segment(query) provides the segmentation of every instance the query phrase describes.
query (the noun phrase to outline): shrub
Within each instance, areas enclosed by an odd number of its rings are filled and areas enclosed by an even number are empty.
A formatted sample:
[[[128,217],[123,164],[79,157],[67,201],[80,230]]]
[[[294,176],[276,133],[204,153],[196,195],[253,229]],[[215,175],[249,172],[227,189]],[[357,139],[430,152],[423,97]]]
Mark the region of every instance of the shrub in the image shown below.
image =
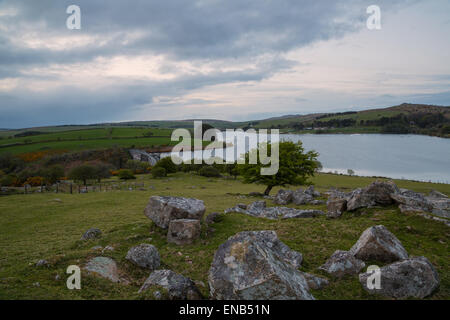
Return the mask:
[[[164,168],[165,169],[167,174],[174,173],[176,173],[178,168],[177,167],[172,161],[171,157],[167,157],[160,159],[155,165],[152,170],[152,172],[155,168],[160,167]]]
[[[136,178],[131,170],[127,169],[121,169],[119,172],[118,177],[123,180],[125,180],[136,179]]]
[[[44,178],[42,177],[37,176],[35,177],[30,177],[22,184],[24,185],[37,186],[41,186],[44,182]]]
[[[146,162],[141,161],[137,160],[128,160],[126,164],[126,168],[131,170],[136,174],[149,172],[147,170],[148,166],[148,163]]]
[[[198,171],[199,175],[206,177],[220,177],[220,172],[215,168],[211,166],[205,166]]]
[[[19,186],[18,179],[13,175],[6,175],[0,178],[0,185],[3,186]]]
[[[166,170],[162,167],[156,167],[152,169],[151,173],[153,177],[154,178],[158,178],[167,176],[167,174]]]

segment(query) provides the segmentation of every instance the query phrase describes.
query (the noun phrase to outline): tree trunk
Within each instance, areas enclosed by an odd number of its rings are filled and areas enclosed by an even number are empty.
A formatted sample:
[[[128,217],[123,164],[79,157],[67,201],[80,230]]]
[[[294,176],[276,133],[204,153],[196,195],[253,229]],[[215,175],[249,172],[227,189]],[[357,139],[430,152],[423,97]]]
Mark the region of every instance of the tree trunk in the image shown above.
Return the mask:
[[[270,192],[273,187],[273,186],[268,185],[264,192],[264,195],[268,196]]]

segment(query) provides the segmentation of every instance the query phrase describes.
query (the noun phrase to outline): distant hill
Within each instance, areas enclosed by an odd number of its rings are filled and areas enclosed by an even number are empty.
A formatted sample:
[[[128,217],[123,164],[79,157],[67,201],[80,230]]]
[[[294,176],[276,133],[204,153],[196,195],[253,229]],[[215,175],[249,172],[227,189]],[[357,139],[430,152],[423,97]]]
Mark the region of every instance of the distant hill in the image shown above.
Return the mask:
[[[412,133],[450,137],[450,106],[441,106],[404,103],[396,106],[358,111],[354,111],[331,113],[316,113],[304,115],[286,115],[259,120],[236,122],[213,119],[158,120],[144,121],[132,121],[113,123],[101,123],[85,125],[66,125],[28,128],[11,130],[5,129],[0,129],[0,138],[24,134],[28,131],[38,131],[44,133],[48,133],[111,127],[156,128],[172,129],[177,128],[193,128],[193,121],[201,121],[219,129],[234,128],[241,128],[245,129],[252,128],[279,129],[283,132],[336,133]]]

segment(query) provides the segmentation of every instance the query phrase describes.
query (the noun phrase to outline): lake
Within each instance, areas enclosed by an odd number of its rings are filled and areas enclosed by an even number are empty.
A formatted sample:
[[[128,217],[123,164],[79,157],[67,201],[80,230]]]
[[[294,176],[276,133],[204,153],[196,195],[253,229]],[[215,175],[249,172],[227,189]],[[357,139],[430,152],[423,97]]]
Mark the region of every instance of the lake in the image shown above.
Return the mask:
[[[282,134],[279,139],[296,142],[301,140],[306,150],[316,150],[319,154],[319,160],[323,166],[323,172],[330,172],[347,173],[348,168],[353,170],[355,175],[364,176],[380,176],[393,178],[446,183],[450,183],[450,139],[418,135],[359,134]],[[223,150],[217,149],[213,155],[222,156]],[[211,151],[204,150],[204,157],[211,157]],[[185,151],[183,158],[188,159],[193,156]],[[202,151],[195,151],[194,156],[199,158]],[[226,141],[233,141],[228,136]],[[244,152],[242,148],[237,153]]]

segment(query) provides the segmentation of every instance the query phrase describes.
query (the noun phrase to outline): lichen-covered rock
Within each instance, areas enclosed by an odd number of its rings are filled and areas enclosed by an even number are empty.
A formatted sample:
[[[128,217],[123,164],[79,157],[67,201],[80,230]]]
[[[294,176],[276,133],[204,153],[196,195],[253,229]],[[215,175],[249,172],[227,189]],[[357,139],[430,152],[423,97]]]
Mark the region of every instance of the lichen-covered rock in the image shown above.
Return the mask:
[[[140,267],[152,270],[159,268],[160,264],[160,256],[158,251],[156,247],[150,244],[141,244],[130,248],[125,258],[130,261],[136,265]]]
[[[351,252],[339,250],[336,250],[331,256],[319,269],[324,271],[334,276],[339,278],[343,277],[347,275],[351,275],[359,273],[365,266],[365,264],[362,260],[355,258]]]
[[[432,190],[431,192],[430,190],[428,197],[439,199],[442,198],[448,198],[448,196],[447,195],[440,192],[436,190]]]
[[[204,202],[201,200],[190,198],[159,196],[152,196],[150,199],[148,204],[144,211],[145,215],[153,221],[158,226],[162,228],[167,229],[171,220],[182,219],[190,219],[201,220],[205,212]]]
[[[120,282],[120,280],[116,262],[112,259],[107,257],[96,257],[89,260],[84,269],[91,273],[98,275],[109,280],[113,282]]]
[[[158,286],[162,287],[168,291],[169,299],[174,300],[197,300],[202,299],[201,293],[195,285],[195,284],[192,280],[174,272],[170,270],[156,270],[151,273],[142,286],[139,291],[139,293],[149,289],[153,286]]]
[[[193,243],[194,240],[200,237],[201,229],[201,225],[199,220],[189,219],[179,219],[170,221],[167,237],[167,242],[174,243],[178,245],[185,245]]]
[[[392,196],[399,193],[400,191],[394,182],[390,181],[386,182],[382,181],[376,181],[366,187],[354,190],[349,196],[347,200],[347,210],[351,211],[355,210],[359,208],[376,206],[377,205],[385,206],[394,203]]]
[[[342,199],[332,198],[327,201],[327,217],[332,218],[339,218],[346,209],[347,205],[347,199]]]
[[[424,298],[432,294],[439,286],[440,280],[437,272],[432,264],[424,257],[414,257],[385,266],[380,269],[380,289],[373,288],[371,289],[368,288],[368,280],[372,273],[360,273],[359,278],[360,282],[366,291],[372,294],[376,293],[384,296],[398,299],[415,298]]]
[[[370,195],[374,201],[378,205],[383,205],[381,206],[393,204],[394,202],[391,197],[391,195],[399,193],[399,189],[393,181],[375,181],[365,188],[364,187],[364,192]]]
[[[285,207],[266,207],[266,202],[263,200],[254,202],[247,206],[247,210],[237,207],[231,208],[226,210],[225,212],[239,212],[260,218],[275,219],[282,217],[283,219],[294,218],[308,218],[315,217],[319,215],[324,215],[325,213],[319,210],[302,210],[293,208]]]
[[[320,197],[320,192],[319,192],[314,189],[314,185],[313,187],[312,185],[308,187],[304,192],[304,193],[309,195],[313,197]]]
[[[262,200],[258,201],[256,201],[247,206],[246,211],[253,215],[259,215],[266,207],[266,201]]]
[[[431,212],[433,208],[431,204],[422,194],[408,190],[401,190],[401,192],[391,195],[391,198],[398,204],[402,207],[402,211],[422,211]]]
[[[294,191],[292,195],[292,202],[296,205],[302,205],[307,204],[312,201],[314,200],[314,199],[313,195],[306,193],[301,189],[297,189],[299,190]]]
[[[274,231],[250,231],[239,233],[231,237],[219,247],[215,254],[209,273],[210,294],[213,299],[236,299],[251,300],[270,299],[274,300],[291,299],[302,299],[307,300],[314,299],[309,290],[307,282],[303,274],[297,270],[302,261],[302,254],[292,250],[279,240]]]
[[[310,289],[317,290],[323,289],[325,287],[329,284],[329,281],[327,279],[317,276],[307,273],[303,273],[303,275],[305,278]]]
[[[442,198],[432,197],[427,197],[428,202],[430,203],[432,207],[432,211],[431,212],[436,215],[439,216],[446,218],[450,218],[450,199],[441,197]]]
[[[95,239],[101,236],[102,233],[100,229],[96,228],[90,228],[82,235],[81,240],[86,240]]]
[[[401,243],[393,234],[382,225],[376,225],[365,230],[350,251],[355,257],[364,261],[373,260],[383,262],[393,262],[399,260],[407,259],[408,255]]]
[[[323,211],[319,210],[314,210],[310,209],[306,210],[301,210],[290,208],[283,208],[285,209],[282,216],[283,219],[300,218],[311,218],[322,215],[326,215]]]
[[[289,190],[280,189],[276,195],[274,199],[274,203],[281,205],[285,205],[290,203],[292,200],[293,195],[293,191]]]

